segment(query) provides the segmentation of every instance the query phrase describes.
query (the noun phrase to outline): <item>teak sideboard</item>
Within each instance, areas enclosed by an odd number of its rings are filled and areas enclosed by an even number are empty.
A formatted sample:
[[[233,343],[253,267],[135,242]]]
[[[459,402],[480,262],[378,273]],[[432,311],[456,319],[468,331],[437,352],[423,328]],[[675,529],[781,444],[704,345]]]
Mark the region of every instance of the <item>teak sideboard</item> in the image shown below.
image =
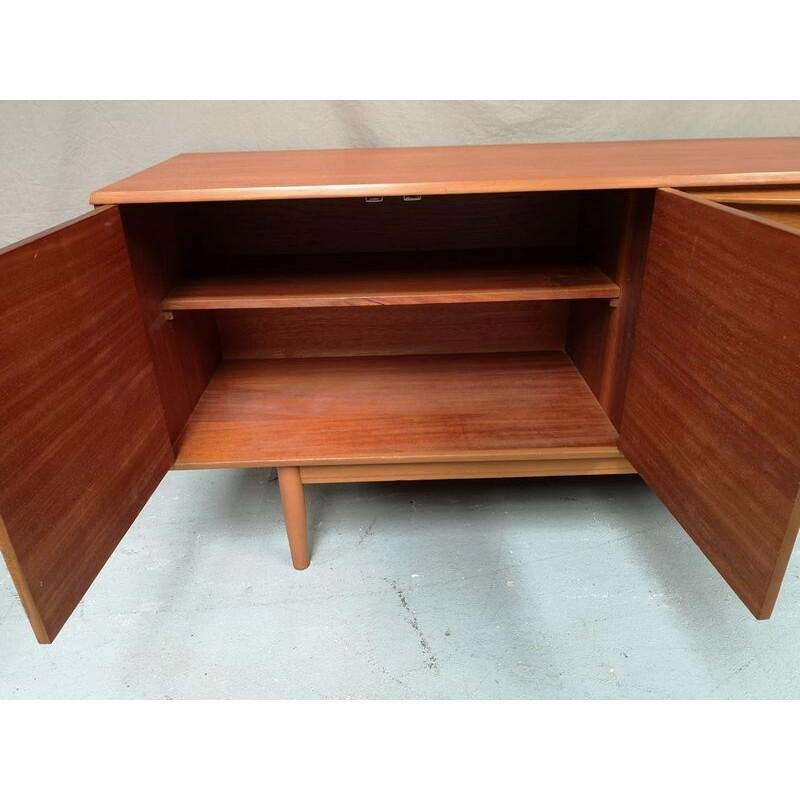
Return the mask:
[[[298,569],[309,565],[303,485],[328,482],[640,473],[753,614],[762,620],[771,614],[800,523],[800,138],[777,138],[195,154],[183,154],[93,193],[89,214],[0,251],[0,544],[38,641],[52,641],[169,468],[277,467],[292,561]]]

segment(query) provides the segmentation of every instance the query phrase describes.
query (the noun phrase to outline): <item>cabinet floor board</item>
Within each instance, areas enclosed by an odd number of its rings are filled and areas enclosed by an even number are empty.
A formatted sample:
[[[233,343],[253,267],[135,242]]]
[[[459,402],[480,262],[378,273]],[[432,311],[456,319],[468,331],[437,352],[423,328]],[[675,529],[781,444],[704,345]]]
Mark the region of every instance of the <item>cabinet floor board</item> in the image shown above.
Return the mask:
[[[618,435],[567,354],[560,352],[223,361],[186,426],[178,446],[176,467],[183,468],[423,461],[478,458],[494,459],[541,456],[551,448],[614,447]]]

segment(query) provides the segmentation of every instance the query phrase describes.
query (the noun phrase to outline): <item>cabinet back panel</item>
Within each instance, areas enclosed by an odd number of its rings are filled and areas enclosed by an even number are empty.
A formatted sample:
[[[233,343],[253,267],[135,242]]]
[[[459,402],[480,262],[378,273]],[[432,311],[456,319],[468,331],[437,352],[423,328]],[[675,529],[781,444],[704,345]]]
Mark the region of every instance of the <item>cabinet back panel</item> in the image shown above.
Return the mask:
[[[424,354],[483,352],[516,352],[563,349],[569,302],[523,302],[459,304],[427,306],[380,306],[219,311],[216,315],[224,358],[284,358],[363,355]]]
[[[581,194],[574,192],[424,196],[418,201],[406,201],[401,197],[385,197],[382,202],[369,203],[363,198],[351,198],[185,204],[182,209],[187,229],[190,233],[194,258],[199,262],[233,256],[303,253],[370,252],[509,247],[559,247],[576,245]]]

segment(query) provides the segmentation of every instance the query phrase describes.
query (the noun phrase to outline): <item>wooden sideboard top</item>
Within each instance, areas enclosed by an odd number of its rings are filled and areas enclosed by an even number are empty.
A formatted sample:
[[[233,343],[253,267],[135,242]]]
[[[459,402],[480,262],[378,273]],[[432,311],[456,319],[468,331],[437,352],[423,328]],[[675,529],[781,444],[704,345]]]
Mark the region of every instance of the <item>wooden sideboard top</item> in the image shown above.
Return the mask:
[[[188,153],[177,156],[92,193],[92,204],[140,203],[431,194],[673,187],[800,183],[800,137],[705,139],[359,149],[252,152]]]

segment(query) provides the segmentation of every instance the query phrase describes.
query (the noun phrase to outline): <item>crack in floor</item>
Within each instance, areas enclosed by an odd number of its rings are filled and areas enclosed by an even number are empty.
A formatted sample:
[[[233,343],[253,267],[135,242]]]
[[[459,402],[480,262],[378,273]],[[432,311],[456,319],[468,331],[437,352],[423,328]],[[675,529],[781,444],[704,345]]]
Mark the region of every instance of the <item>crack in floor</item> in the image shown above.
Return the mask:
[[[377,521],[377,518],[374,518],[369,524],[365,530],[361,534],[358,543],[359,545],[363,543],[366,538],[372,534],[375,525]]]
[[[439,666],[438,660],[430,645],[421,630],[419,624],[416,614],[409,604],[404,592],[399,586],[396,580],[388,581],[399,600],[401,605],[408,617],[409,624],[414,630],[418,636],[420,647],[425,658],[425,664],[429,670],[438,672]]]

